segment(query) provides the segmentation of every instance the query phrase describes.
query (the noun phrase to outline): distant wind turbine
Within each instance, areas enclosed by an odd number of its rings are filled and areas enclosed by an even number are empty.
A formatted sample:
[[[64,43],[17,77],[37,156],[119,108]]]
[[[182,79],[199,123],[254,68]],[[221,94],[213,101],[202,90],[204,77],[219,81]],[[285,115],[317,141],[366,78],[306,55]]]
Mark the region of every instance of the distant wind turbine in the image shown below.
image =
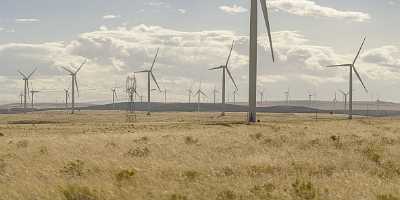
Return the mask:
[[[68,108],[68,100],[70,96],[69,93],[69,89],[64,89],[65,95],[65,107],[66,111]]]
[[[231,80],[235,87],[235,90],[238,90],[238,88],[234,79],[228,67],[229,63],[232,53],[234,47],[235,41],[233,41],[231,47],[229,55],[225,65],[220,66],[209,69],[210,70],[215,70],[222,69],[222,108],[221,115],[223,116],[225,115],[225,111],[226,97],[225,99],[226,93],[226,74],[227,72]]]
[[[195,94],[196,97],[197,95],[197,112],[201,112],[200,111],[201,98],[202,96],[207,97],[209,97],[202,91],[201,86],[201,82],[198,90]]]
[[[366,92],[368,93],[368,91],[360,75],[355,67],[355,63],[356,63],[358,59],[362,49],[365,43],[366,39],[365,37],[364,39],[353,62],[354,63],[346,64],[345,64],[326,66],[330,68],[335,67],[349,67],[349,109],[348,118],[351,119],[353,118],[353,70],[354,72],[358,78]]]
[[[158,88],[159,91],[161,91],[161,90],[157,81],[153,73],[153,70],[158,56],[159,50],[159,48],[158,48],[154,59],[150,69],[148,70],[144,70],[136,72],[134,73],[147,73],[148,95],[148,110],[147,115],[150,115],[151,97],[151,80],[152,78]]]
[[[286,97],[286,101],[287,107],[289,105],[290,97],[290,88],[288,88],[288,90],[284,92],[284,93]]]
[[[41,92],[36,90],[32,90],[30,91],[31,95],[31,105],[32,111],[34,108],[34,96],[35,94]]]
[[[37,70],[37,68],[36,68],[28,75],[27,75],[20,71],[18,71],[19,73],[23,78],[22,80],[24,80],[24,110],[26,113],[27,105],[27,95],[29,95],[29,81],[30,79]]]
[[[75,112],[75,86],[79,97],[79,88],[77,79],[77,75],[84,65],[86,64],[87,60],[85,60],[77,69],[75,66],[71,65],[71,67],[72,69],[69,69],[65,67],[61,67],[67,72],[68,72],[71,77],[72,83],[72,95],[71,110],[71,114],[74,114]],[[76,69],[77,70],[73,70],[75,67]]]
[[[112,93],[112,100],[113,110],[115,110],[116,106],[116,102],[118,98],[117,91],[118,87],[115,87],[111,89]]]
[[[344,112],[348,111],[347,110],[347,99],[349,94],[347,91],[347,93],[342,90],[339,90],[340,94],[341,92],[344,98]]]
[[[218,92],[219,94],[219,91],[215,88],[217,87],[214,87],[213,92],[213,103],[216,104],[216,96]]]

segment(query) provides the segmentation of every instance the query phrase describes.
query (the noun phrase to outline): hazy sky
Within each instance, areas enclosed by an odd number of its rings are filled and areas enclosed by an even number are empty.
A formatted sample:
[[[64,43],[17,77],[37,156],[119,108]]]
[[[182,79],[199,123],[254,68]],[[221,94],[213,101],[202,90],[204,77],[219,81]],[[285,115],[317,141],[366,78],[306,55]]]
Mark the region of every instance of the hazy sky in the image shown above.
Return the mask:
[[[0,85],[0,104],[17,102],[23,87],[23,82],[17,72],[18,68],[27,73],[38,66],[38,72],[33,77],[31,83],[33,89],[44,91],[37,96],[39,102],[63,102],[63,90],[70,88],[70,77],[61,70],[60,66],[78,65],[85,59],[90,60],[78,76],[81,91],[79,101],[83,102],[102,101],[110,101],[112,96],[111,87],[120,87],[119,94],[120,99],[127,98],[124,92],[126,76],[134,71],[149,68],[157,48],[160,47],[160,56],[154,71],[162,89],[167,88],[169,101],[187,101],[187,89],[192,88],[197,89],[202,81],[202,86],[210,95],[213,88],[221,89],[221,72],[206,69],[224,64],[228,55],[232,40],[237,40],[230,67],[233,75],[239,84],[239,101],[247,101],[248,87],[248,60],[249,0],[113,0],[37,0],[33,1],[19,0],[1,0],[0,5]],[[259,90],[264,90],[268,100],[277,100],[284,99],[284,91],[290,88],[292,99],[307,99],[310,92],[322,100],[331,100],[338,89],[348,90],[348,69],[327,69],[321,66],[352,62],[364,36],[367,36],[367,43],[356,66],[370,91],[367,95],[359,83],[355,81],[355,100],[377,99],[400,102],[400,65],[399,18],[400,0],[267,0],[269,8],[275,48],[277,55],[277,62],[272,64],[265,34],[265,25],[259,12]],[[144,74],[139,74],[139,90],[144,94],[146,90],[145,78]],[[153,97],[160,102],[163,98],[161,93],[155,92]],[[233,85],[228,81],[229,96],[232,100]]]

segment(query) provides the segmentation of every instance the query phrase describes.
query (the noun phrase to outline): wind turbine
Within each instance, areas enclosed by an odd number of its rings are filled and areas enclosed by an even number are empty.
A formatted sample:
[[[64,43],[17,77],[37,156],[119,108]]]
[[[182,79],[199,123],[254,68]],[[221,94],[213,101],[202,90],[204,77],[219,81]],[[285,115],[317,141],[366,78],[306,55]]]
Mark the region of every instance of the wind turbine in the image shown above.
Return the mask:
[[[214,87],[213,92],[213,103],[216,104],[216,94],[220,92],[215,88],[217,87]]]
[[[286,97],[286,101],[287,107],[289,105],[290,95],[290,88],[288,88],[288,90],[284,92],[284,93]]]
[[[70,96],[69,93],[69,89],[64,89],[65,95],[65,107],[66,111],[68,108],[68,100]]]
[[[32,90],[30,91],[31,95],[31,105],[32,111],[34,108],[34,96],[35,94],[40,92],[41,91]]]
[[[144,70],[136,72],[134,73],[147,73],[148,92],[148,110],[147,115],[150,115],[151,93],[151,80],[152,78],[159,90],[160,92],[161,90],[155,77],[153,73],[154,66],[156,62],[158,56],[159,50],[159,48],[158,48],[154,59],[150,69],[148,70]]]
[[[112,97],[113,95],[112,100],[113,110],[115,110],[115,106],[116,108],[115,103],[115,101],[118,99],[117,90],[119,88],[115,87],[111,89],[112,93]]]
[[[165,87],[163,91],[164,95],[164,104],[167,104],[167,90]]]
[[[333,110],[334,115],[336,111],[337,97],[337,93],[335,91],[333,102],[334,106],[334,110],[333,108],[334,112]]]
[[[312,101],[313,93],[312,95],[309,91],[308,93],[309,104],[310,108],[312,105]]]
[[[23,103],[23,99],[24,95],[21,91],[20,96],[20,104],[22,107]]]
[[[343,90],[339,90],[340,94],[341,92],[344,98],[344,112],[348,111],[347,110],[347,98],[349,94],[349,93],[344,92]]]
[[[129,110],[131,113],[135,111],[135,107],[134,96],[138,95],[139,96],[140,96],[138,92],[137,91],[137,87],[136,76],[134,73],[133,76],[128,76],[126,80],[126,91],[129,97],[130,104],[129,109]]]
[[[234,105],[236,105],[236,98],[238,94],[238,90],[234,90],[233,94],[234,96]]]
[[[196,95],[198,99],[197,106],[197,112],[200,112],[200,108],[201,98],[202,96],[207,97],[209,97],[202,91],[201,86],[201,82],[198,90],[195,94],[195,97]]]
[[[20,71],[18,71],[19,73],[23,78],[22,80],[24,80],[24,111],[26,111],[27,105],[27,95],[29,95],[29,81],[30,79],[37,70],[37,68],[35,68],[28,76],[22,72]]]
[[[234,47],[235,41],[233,41],[231,47],[229,55],[225,65],[220,66],[209,69],[210,70],[215,70],[222,69],[222,109],[221,116],[223,116],[225,115],[225,111],[226,97],[225,99],[226,93],[226,74],[227,72],[229,76],[235,87],[235,90],[238,90],[238,88],[234,79],[228,67],[229,63],[232,53]]]
[[[367,94],[368,92],[368,91],[360,75],[355,67],[355,64],[359,57],[361,51],[365,43],[366,39],[364,36],[364,39],[353,62],[354,63],[348,64],[334,65],[328,66],[326,66],[330,68],[335,67],[349,67],[349,109],[349,114],[348,112],[349,117],[347,118],[352,119],[353,117],[353,71],[354,71],[366,92]]]
[[[260,104],[263,105],[264,95],[264,91],[261,91],[259,92],[260,96]]]
[[[250,19],[250,37],[249,60],[249,105],[248,118],[248,122],[256,122],[256,115],[257,93],[257,64],[258,58],[257,60],[258,55],[257,50],[258,46],[257,41],[258,43],[258,5],[257,0],[251,0]],[[268,35],[271,52],[272,57],[272,61],[275,62],[274,50],[273,49],[271,31],[269,20],[268,10],[266,0],[260,0],[261,5],[264,17]]]
[[[72,83],[72,95],[71,110],[71,114],[74,114],[75,112],[75,86],[79,97],[79,88],[77,80],[77,75],[78,73],[86,63],[87,61],[86,59],[77,69],[75,66],[71,65],[71,66],[73,69],[76,68],[76,70],[72,70],[65,67],[61,67],[67,72],[68,72],[71,77]]]

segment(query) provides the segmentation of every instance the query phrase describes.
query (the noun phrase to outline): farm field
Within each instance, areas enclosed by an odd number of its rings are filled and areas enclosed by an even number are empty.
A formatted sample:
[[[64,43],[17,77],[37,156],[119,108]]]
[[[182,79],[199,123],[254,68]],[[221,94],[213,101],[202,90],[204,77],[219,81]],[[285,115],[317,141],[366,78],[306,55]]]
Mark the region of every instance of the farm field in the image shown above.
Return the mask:
[[[72,116],[62,112],[53,111],[14,115],[0,115],[0,200],[7,200],[143,200],[151,199],[172,200],[241,200],[251,199],[336,200],[340,199],[389,200],[400,199],[400,118],[358,118],[352,121],[344,120],[344,116],[321,115],[317,121],[314,115],[296,114],[259,114],[260,123],[249,125],[244,122],[246,113],[229,113],[224,117],[217,117],[218,113],[154,113],[150,118],[143,113],[138,113],[137,122],[128,122],[127,112],[97,111],[85,111]]]

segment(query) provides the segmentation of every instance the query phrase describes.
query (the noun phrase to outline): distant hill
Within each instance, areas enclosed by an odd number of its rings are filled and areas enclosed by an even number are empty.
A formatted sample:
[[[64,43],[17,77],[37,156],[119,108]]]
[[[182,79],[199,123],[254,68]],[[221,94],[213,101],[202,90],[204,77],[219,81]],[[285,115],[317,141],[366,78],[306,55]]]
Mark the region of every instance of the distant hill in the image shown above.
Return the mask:
[[[274,113],[326,113],[347,114],[344,110],[344,102],[337,102],[336,105],[331,102],[321,101],[313,101],[310,105],[310,101],[292,101],[287,104],[287,102],[278,102],[270,102],[263,104],[259,104],[257,108],[257,112]],[[373,116],[400,116],[400,104],[385,102],[354,102],[354,115]],[[197,103],[188,104],[190,103],[170,103],[166,104],[162,103],[151,103],[150,108],[151,112],[197,112]],[[77,104],[77,110],[113,110],[113,105],[111,104],[100,105],[86,104]],[[6,105],[0,106],[0,114],[11,114],[23,112],[19,104],[10,104]],[[65,110],[65,104],[37,104],[34,111],[59,110]],[[201,103],[199,111],[202,112],[221,112],[221,104],[205,103]],[[247,112],[248,108],[246,103],[240,103],[237,105],[228,104],[224,107],[226,112]],[[136,111],[147,111],[150,106],[146,103],[135,103],[134,106]],[[124,102],[116,104],[115,109],[118,110],[129,110],[130,103]]]

